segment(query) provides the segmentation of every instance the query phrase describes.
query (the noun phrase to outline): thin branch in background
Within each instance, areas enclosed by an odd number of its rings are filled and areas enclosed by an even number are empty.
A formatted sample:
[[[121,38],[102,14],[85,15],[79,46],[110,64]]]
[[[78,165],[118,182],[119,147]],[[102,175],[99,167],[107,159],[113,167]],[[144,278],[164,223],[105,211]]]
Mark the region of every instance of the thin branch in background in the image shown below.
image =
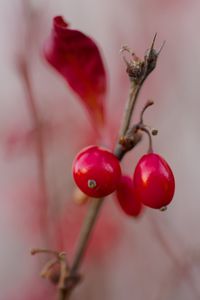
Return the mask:
[[[191,273],[191,269],[193,261],[190,259],[188,259],[189,254],[187,250],[187,249],[184,248],[184,245],[179,235],[175,234],[175,229],[171,230],[171,235],[175,236],[173,244],[169,242],[169,241],[163,233],[161,229],[160,225],[156,219],[154,219],[153,215],[148,215],[148,218],[151,224],[153,232],[156,238],[159,242],[162,249],[170,259],[172,261],[173,265],[173,271],[172,273],[176,272],[176,278],[180,276],[179,280],[180,282],[184,278],[188,280],[188,284],[192,290],[194,294],[197,299],[200,299],[200,293],[193,279],[193,277]],[[173,247],[175,240],[179,245],[179,249],[182,249],[183,253],[181,256],[180,253],[177,255]]]
[[[36,31],[37,33],[36,25],[38,17],[37,13],[32,10],[31,4],[29,1],[23,0],[22,3],[23,7],[24,19],[26,27],[26,32],[24,38],[24,45],[25,51],[21,51],[21,52],[16,58],[16,65],[25,89],[27,103],[28,109],[29,107],[30,116],[35,133],[36,151],[36,156],[38,167],[38,184],[40,191],[41,195],[40,200],[40,208],[38,212],[41,231],[45,233],[44,236],[46,240],[48,240],[49,232],[48,207],[48,195],[46,183],[45,168],[46,168],[45,161],[45,149],[43,131],[43,127],[34,95],[32,88],[30,70],[30,63],[34,37],[37,37]]]
[[[36,151],[36,155],[38,166],[38,184],[40,188],[41,195],[40,200],[41,200],[40,204],[41,206],[38,212],[40,215],[40,223],[41,229],[44,228],[45,234],[48,233],[48,224],[49,226],[48,215],[48,196],[46,184],[45,171],[45,155],[44,142],[43,131],[35,100],[33,94],[32,88],[30,80],[30,75],[28,66],[26,58],[22,58],[19,65],[19,71],[23,82],[27,97],[27,103],[32,121],[33,127],[35,129]]]
[[[192,278],[185,272],[180,272],[180,270],[177,270],[177,266],[173,266],[166,274],[162,280],[162,283],[158,285],[160,288],[156,297],[153,297],[152,300],[163,300],[174,299],[174,294],[177,290],[183,280],[185,280],[185,282],[188,286],[188,289],[189,287],[192,295],[193,293],[194,298],[191,298],[191,295],[189,299],[194,299],[199,300],[200,298],[200,294],[198,290],[196,285],[194,283]]]

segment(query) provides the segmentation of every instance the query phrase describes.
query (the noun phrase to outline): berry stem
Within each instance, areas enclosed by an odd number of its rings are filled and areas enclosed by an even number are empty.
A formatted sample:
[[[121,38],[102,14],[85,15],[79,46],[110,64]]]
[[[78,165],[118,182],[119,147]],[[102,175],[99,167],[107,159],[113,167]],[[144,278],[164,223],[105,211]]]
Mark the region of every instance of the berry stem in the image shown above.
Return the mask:
[[[144,113],[147,109],[149,107],[153,105],[155,103],[151,100],[147,101],[147,102],[143,108],[140,115],[140,124],[144,124],[143,118],[144,114]]]
[[[153,146],[152,137],[150,132],[145,126],[141,126],[140,129],[141,130],[145,132],[148,136],[149,140],[149,144],[148,151],[146,152],[150,153],[153,153]]]

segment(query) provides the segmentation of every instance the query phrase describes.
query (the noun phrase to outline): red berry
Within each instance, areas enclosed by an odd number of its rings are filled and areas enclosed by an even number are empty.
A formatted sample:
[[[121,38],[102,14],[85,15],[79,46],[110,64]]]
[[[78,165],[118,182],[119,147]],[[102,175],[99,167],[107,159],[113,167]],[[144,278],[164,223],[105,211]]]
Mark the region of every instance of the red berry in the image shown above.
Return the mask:
[[[106,149],[95,146],[91,146],[82,150],[76,157],[73,163],[73,174],[75,182],[82,192],[89,196],[94,197],[103,197],[108,195],[112,193],[116,188],[121,176],[121,170],[119,162],[115,155]]]
[[[172,200],[174,194],[175,188],[175,181],[174,176],[170,167],[166,161],[158,154],[151,153],[143,156],[138,163],[135,170],[133,179],[137,197],[143,204],[152,208],[159,209],[166,207]]]
[[[135,190],[133,184],[133,182],[130,176],[123,175],[121,178],[116,191],[117,199],[122,209],[127,215],[136,217],[137,216],[141,213],[142,205],[143,204],[139,201],[138,200],[135,194]]]

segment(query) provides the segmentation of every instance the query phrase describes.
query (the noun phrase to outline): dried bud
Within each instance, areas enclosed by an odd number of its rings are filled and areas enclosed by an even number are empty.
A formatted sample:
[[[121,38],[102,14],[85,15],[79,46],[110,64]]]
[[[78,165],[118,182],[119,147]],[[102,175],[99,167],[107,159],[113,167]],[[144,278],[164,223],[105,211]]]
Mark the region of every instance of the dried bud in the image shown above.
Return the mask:
[[[153,136],[156,136],[158,134],[158,130],[157,129],[153,129],[151,132]]]
[[[124,53],[125,51],[129,53],[130,58],[128,61],[124,55],[123,54],[123,58],[127,66],[127,72],[131,81],[132,82],[137,85],[142,83],[147,77],[154,69],[156,67],[157,59],[164,45],[164,42],[162,45],[159,51],[155,51],[154,46],[156,37],[155,33],[150,49],[147,50],[145,55],[144,56],[143,60],[139,58],[135,55],[133,51],[132,51],[126,46],[122,47],[121,52]]]
[[[144,59],[146,67],[146,77],[155,69],[158,57],[164,46],[165,42],[164,41],[160,48],[158,52],[156,49],[155,51],[154,46],[157,34],[155,34],[155,35],[152,42],[151,48],[147,50],[146,55],[145,53]]]
[[[127,70],[126,70],[129,76],[130,80],[131,81],[135,83],[136,84],[138,84],[143,76],[144,72],[144,62],[141,60],[140,59],[132,60],[127,66]]]
[[[45,278],[49,279],[53,284],[57,285],[59,281],[60,277],[60,264],[59,262],[55,264],[51,267],[52,268],[47,269],[45,273],[41,274],[42,277]]]

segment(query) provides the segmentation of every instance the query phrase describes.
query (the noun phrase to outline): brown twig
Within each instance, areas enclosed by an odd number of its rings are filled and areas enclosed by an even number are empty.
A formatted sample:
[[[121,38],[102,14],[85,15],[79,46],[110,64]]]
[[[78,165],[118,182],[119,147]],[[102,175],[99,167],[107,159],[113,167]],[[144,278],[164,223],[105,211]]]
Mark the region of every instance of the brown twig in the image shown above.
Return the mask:
[[[149,140],[149,144],[148,153],[152,153],[153,151],[152,136],[150,135],[155,135],[159,132],[155,129],[152,130],[151,127],[148,126],[144,124],[143,117],[144,113],[147,109],[149,107],[155,103],[151,100],[148,100],[144,107],[143,108],[140,114],[140,120],[137,124],[133,124],[120,139],[119,143],[124,147],[124,151],[121,155],[122,158],[126,153],[127,152],[131,150],[141,141],[142,137],[142,131],[146,133],[148,136]]]
[[[72,265],[70,274],[73,275],[75,275],[83,258],[83,255],[85,251],[88,241],[90,237],[91,232],[97,217],[101,207],[103,203],[103,199],[101,198],[99,199],[93,199],[92,203],[87,215],[83,226],[81,230],[79,241],[77,245],[77,250],[75,254],[73,263]]]
[[[125,109],[123,120],[124,120],[122,123],[120,133],[119,132],[120,137],[124,136],[126,133],[130,125],[131,120],[134,108],[135,108],[136,101],[138,97],[140,90],[144,81],[137,85],[133,82],[132,81],[130,91],[127,103]]]
[[[45,254],[50,254],[56,257],[57,259],[59,255],[59,252],[57,251],[47,249],[37,248],[33,248],[33,250],[32,248],[30,252],[31,254],[32,255],[44,253]]]
[[[91,234],[98,215],[99,213],[104,200],[101,198],[97,199],[93,199],[93,200],[89,209],[80,233],[79,239],[77,244],[76,251],[72,265],[70,270],[69,279],[72,277],[76,278],[76,275],[78,271],[80,265],[84,256],[85,251]],[[58,299],[60,300],[64,300],[68,299],[71,293],[72,287],[64,289],[59,289],[59,294]]]
[[[119,140],[116,146],[114,153],[120,161],[126,152],[130,150],[122,145],[121,139],[126,133],[129,128],[134,108],[140,91],[143,84],[145,80],[148,76],[153,70],[155,68],[159,52],[155,52],[154,46],[156,35],[155,35],[149,51],[144,57],[144,60],[141,60],[131,53],[132,60],[129,62],[125,59],[127,66],[127,72],[129,76],[131,83],[130,91],[128,101],[125,110],[121,127],[119,134]],[[65,288],[59,289],[58,296],[58,300],[64,300],[69,299],[72,291],[76,283],[69,285],[69,281],[76,277],[78,273],[79,268],[84,256],[88,243],[91,234],[101,207],[103,203],[103,199],[94,199],[92,202],[82,228],[77,245],[76,251],[70,271],[69,276],[65,283]],[[132,147],[132,148],[142,139],[139,137],[137,137],[137,141]],[[127,48],[123,50],[129,51]]]

